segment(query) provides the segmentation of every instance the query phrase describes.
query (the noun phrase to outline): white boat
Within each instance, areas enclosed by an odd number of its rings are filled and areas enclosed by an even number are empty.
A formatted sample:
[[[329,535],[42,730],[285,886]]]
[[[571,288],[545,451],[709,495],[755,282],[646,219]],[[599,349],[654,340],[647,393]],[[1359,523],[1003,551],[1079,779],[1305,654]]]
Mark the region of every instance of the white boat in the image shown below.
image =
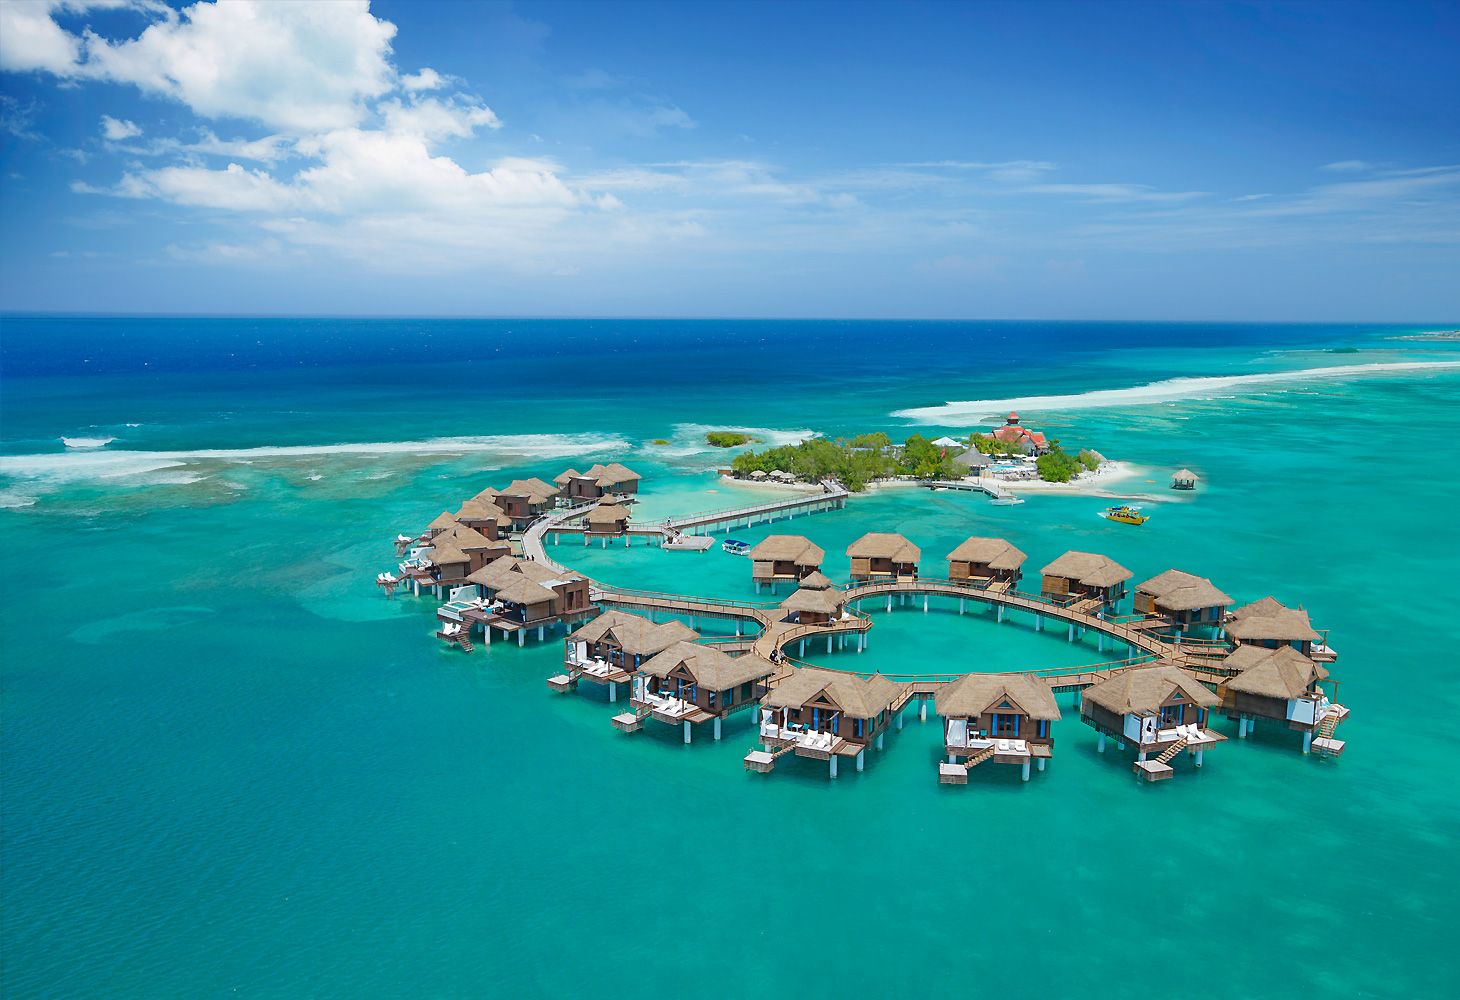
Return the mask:
[[[1022,504],[1024,500],[1018,496],[1012,495],[1004,495],[991,498],[989,502],[994,505],[1006,506]]]
[[[733,554],[740,555],[744,555],[748,553],[752,547],[750,543],[744,541],[733,539],[726,539],[721,546],[723,551]]]

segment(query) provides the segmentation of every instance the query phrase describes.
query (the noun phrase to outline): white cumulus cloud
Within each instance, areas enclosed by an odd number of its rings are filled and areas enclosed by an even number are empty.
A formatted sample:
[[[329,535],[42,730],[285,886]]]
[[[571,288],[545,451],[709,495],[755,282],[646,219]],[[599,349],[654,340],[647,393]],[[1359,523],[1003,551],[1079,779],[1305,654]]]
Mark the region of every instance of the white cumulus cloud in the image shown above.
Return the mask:
[[[142,129],[130,120],[121,120],[104,114],[101,118],[102,135],[107,141],[117,142],[142,135]]]

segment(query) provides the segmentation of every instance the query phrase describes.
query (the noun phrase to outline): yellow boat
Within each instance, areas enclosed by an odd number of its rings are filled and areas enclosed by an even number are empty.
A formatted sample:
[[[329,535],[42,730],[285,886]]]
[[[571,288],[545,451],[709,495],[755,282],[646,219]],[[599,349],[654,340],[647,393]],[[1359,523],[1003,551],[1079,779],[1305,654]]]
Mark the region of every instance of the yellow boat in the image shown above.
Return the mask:
[[[1108,519],[1122,523],[1140,525],[1145,523],[1149,518],[1137,509],[1126,505],[1108,507],[1103,515]]]

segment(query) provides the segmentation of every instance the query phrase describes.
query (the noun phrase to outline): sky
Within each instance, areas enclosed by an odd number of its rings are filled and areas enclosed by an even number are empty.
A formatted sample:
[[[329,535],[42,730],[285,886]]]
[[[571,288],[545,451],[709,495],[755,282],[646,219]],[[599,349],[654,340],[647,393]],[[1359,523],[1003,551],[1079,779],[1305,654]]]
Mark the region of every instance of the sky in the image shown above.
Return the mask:
[[[519,3],[230,0],[169,5],[158,0],[0,0],[0,311],[253,314],[870,317],[1393,322],[1460,322],[1460,3],[1411,3]]]

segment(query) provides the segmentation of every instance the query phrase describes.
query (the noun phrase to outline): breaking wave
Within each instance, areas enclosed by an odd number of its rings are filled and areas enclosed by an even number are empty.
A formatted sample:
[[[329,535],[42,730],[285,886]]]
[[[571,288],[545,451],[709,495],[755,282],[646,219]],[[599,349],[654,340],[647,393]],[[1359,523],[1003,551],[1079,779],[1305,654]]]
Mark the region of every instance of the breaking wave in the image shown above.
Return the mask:
[[[1460,361],[1380,363],[1225,376],[1173,378],[1135,387],[1094,390],[1085,393],[947,402],[941,405],[894,410],[892,416],[929,424],[948,425],[997,419],[1012,409],[1064,411],[1105,407],[1144,405],[1191,399],[1211,398],[1255,387],[1331,379],[1343,379],[1385,374],[1460,369]]]
[[[75,450],[59,453],[0,456],[0,476],[21,480],[64,482],[153,476],[156,481],[178,482],[176,474],[155,478],[154,474],[204,462],[251,464],[258,461],[337,456],[426,456],[489,455],[496,459],[555,458],[626,449],[629,443],[617,437],[580,434],[530,434],[453,437],[413,441],[251,447],[247,448],[164,451]]]
[[[92,449],[101,448],[116,440],[116,437],[62,437],[61,440],[67,449]]]

